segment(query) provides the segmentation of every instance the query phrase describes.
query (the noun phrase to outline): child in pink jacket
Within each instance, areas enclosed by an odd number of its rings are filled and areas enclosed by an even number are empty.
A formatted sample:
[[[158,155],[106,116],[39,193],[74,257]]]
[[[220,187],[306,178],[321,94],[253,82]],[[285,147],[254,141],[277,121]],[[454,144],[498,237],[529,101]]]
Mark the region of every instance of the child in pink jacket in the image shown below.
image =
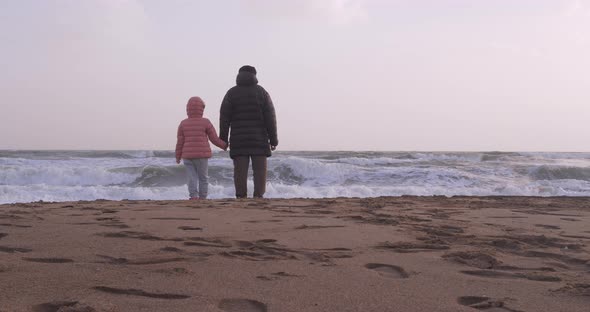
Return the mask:
[[[187,112],[188,118],[183,120],[180,124],[178,128],[176,150],[176,162],[180,163],[181,158],[187,171],[188,181],[188,187],[190,200],[201,199],[206,199],[208,192],[208,159],[212,157],[211,149],[209,144],[209,140],[218,147],[225,150],[227,149],[227,143],[221,140],[218,136],[214,127],[208,119],[203,117],[205,105],[203,101],[200,97],[191,97],[187,104]]]

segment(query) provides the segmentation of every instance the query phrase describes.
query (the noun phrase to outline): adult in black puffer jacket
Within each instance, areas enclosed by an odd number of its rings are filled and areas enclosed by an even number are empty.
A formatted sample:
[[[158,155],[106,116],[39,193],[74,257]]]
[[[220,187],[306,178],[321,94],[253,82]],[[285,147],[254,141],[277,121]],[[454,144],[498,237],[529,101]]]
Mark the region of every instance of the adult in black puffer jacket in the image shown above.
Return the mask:
[[[255,68],[247,65],[240,68],[236,81],[236,85],[227,92],[222,103],[220,113],[220,137],[224,142],[229,142],[230,150],[230,156],[234,162],[234,182],[236,190],[236,197],[243,198],[247,196],[247,174],[250,160],[252,160],[254,179],[254,197],[262,197],[265,191],[267,162],[266,158],[271,156],[271,150],[275,149],[278,144],[275,110],[269,94],[262,86],[258,85]]]

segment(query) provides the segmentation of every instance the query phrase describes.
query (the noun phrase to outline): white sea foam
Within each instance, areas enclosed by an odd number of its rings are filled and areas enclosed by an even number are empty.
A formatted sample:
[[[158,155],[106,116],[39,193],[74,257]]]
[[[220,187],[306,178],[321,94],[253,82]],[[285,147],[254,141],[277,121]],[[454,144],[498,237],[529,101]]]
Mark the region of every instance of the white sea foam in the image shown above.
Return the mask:
[[[356,197],[418,195],[526,195],[549,196],[590,196],[590,155],[577,153],[411,153],[298,152],[294,153],[284,152],[275,154],[269,161],[267,197]],[[183,165],[175,165],[172,152],[152,151],[129,152],[125,151],[93,152],[36,152],[0,151],[0,203],[43,201],[59,201],[109,199],[182,199],[187,197]],[[210,198],[222,198],[233,197],[233,165],[226,153],[216,153],[210,161]],[[250,180],[248,189],[254,189]]]
[[[361,166],[375,166],[394,165],[413,162],[417,161],[414,159],[395,158],[389,157],[377,157],[373,158],[359,157],[347,157],[345,158],[341,158],[336,160],[336,162],[349,164]]]

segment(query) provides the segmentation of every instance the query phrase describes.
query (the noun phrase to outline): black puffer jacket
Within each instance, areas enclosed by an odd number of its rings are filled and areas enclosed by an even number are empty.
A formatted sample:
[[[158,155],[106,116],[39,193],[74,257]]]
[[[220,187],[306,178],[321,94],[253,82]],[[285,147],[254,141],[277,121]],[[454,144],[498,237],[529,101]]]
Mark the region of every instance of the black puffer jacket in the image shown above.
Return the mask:
[[[258,85],[258,81],[255,74],[248,72],[240,72],[237,77],[236,82],[236,86],[227,91],[222,103],[220,113],[220,138],[227,143],[229,134],[230,157],[241,156],[271,156],[271,152],[270,145],[277,146],[278,142],[275,110],[269,94],[262,86]]]

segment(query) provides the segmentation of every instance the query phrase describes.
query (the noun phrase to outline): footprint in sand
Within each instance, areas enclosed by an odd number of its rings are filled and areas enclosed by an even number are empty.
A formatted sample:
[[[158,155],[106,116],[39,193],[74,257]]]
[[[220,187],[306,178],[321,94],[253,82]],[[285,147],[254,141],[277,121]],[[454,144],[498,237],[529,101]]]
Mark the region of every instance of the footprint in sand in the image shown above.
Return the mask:
[[[181,226],[177,228],[183,230],[188,231],[200,231],[204,230],[200,227],[185,226]]]
[[[534,281],[549,282],[558,282],[562,279],[558,277],[544,275],[534,274],[512,273],[503,272],[499,271],[487,270],[467,270],[465,271],[461,271],[461,273],[469,275],[477,276],[487,278],[494,278],[517,279],[526,279]]]
[[[17,220],[24,219],[23,217],[15,215],[0,215],[0,219],[8,219]]]
[[[571,238],[578,239],[590,239],[590,236],[578,235],[574,235],[560,234],[561,237]]]
[[[112,222],[114,223],[109,223],[99,224],[100,226],[107,227],[123,229],[127,229],[131,227],[127,225],[122,223],[116,222]]]
[[[570,221],[574,222],[581,221],[581,220],[574,218],[560,218],[561,220]]]
[[[101,222],[97,224],[100,226],[107,227],[122,228],[120,229],[130,228],[129,226],[120,221],[121,220],[117,217],[102,217],[94,219]]]
[[[160,264],[173,262],[177,262],[186,260],[188,259],[180,257],[170,258],[148,258],[131,260],[126,258],[118,258],[102,255],[97,255],[97,256],[106,260],[104,263],[116,265],[143,265]]]
[[[586,265],[590,267],[590,259],[584,259],[576,258],[561,254],[557,254],[553,253],[537,251],[528,251],[522,255],[525,257],[529,257],[542,258],[556,260],[560,261],[567,264],[576,265]]]
[[[22,260],[30,262],[45,263],[70,263],[75,262],[71,259],[63,258],[29,258],[23,257]]]
[[[95,218],[95,220],[100,221],[117,221],[120,219],[117,217],[98,217],[100,218]]]
[[[571,284],[568,283],[567,285],[559,289],[553,291],[558,292],[563,292],[568,293],[573,295],[584,296],[590,297],[590,283],[584,283],[586,284],[581,283]]]
[[[398,266],[385,264],[373,263],[369,263],[364,266],[367,268],[373,270],[377,272],[382,276],[390,278],[397,278],[395,279],[408,278],[409,274],[402,268]]]
[[[263,240],[252,241],[235,241],[235,244],[238,250],[231,250],[220,253],[223,257],[235,258],[252,261],[284,260],[293,259],[297,259],[296,255],[297,251],[293,250],[281,245],[277,244],[275,239],[261,239]],[[300,252],[307,255],[312,253]]]
[[[548,229],[561,229],[561,227],[552,225],[540,224],[535,224],[536,228],[537,227]]]
[[[156,220],[177,220],[181,221],[190,220],[200,220],[200,218],[194,218],[186,217],[188,218],[178,217],[154,217],[149,219]]]
[[[17,253],[15,252],[23,253],[30,252],[33,250],[25,248],[12,247],[0,246],[0,252],[9,253]]]
[[[0,226],[9,227],[27,228],[29,228],[33,226],[27,225],[21,225],[6,223],[0,223]]]
[[[251,223],[259,223],[268,222],[272,223],[283,222],[282,220],[248,220],[246,221],[242,221],[240,222]]]
[[[185,268],[179,267],[174,267],[172,268],[168,268],[160,269],[153,272],[162,273],[168,275],[168,276],[173,275],[183,275],[190,274],[193,272]]]
[[[223,248],[227,248],[232,247],[232,244],[228,242],[213,238],[197,237],[191,237],[186,239],[191,241],[185,241],[183,244],[186,246],[197,246],[206,247]]]
[[[177,294],[155,293],[150,293],[142,290],[136,289],[123,289],[101,286],[97,286],[92,288],[94,289],[103,292],[120,295],[138,296],[161,299],[184,299],[192,297],[188,295]]]
[[[184,250],[174,247],[168,246],[167,246],[162,248],[161,247],[160,251],[169,252],[176,252],[181,253],[179,252],[184,252]]]
[[[269,274],[271,275],[270,277],[268,276],[262,275],[256,276],[256,278],[262,280],[266,281],[270,281],[277,280],[283,277],[299,277],[299,275],[290,274],[283,271],[278,272]]]
[[[457,300],[459,304],[466,306],[471,306],[485,302],[486,302],[491,299],[487,297],[471,296],[462,296],[464,297],[459,297]]]
[[[267,312],[268,310],[266,304],[258,301],[246,299],[224,299],[220,301],[218,307],[222,310],[228,312]]]
[[[484,310],[490,312],[519,312],[521,311],[511,309],[505,306],[504,302],[500,300],[495,300],[487,297],[473,296],[464,296],[458,298],[457,301],[459,304],[480,310]]]
[[[164,238],[153,235],[148,233],[132,231],[123,231],[119,232],[97,233],[96,235],[108,238],[127,238],[144,240],[157,241],[180,241],[183,239],[177,238]]]
[[[459,252],[454,252],[448,253],[442,256],[442,258],[455,262],[482,269],[490,269],[495,268],[501,265],[501,261],[498,260],[490,255],[481,252],[473,251],[461,251]]]
[[[81,304],[76,301],[56,301],[54,302],[45,303],[34,306],[32,310],[34,312],[59,312],[63,311],[72,312],[95,312],[95,309],[87,305]]]
[[[340,228],[345,227],[347,226],[337,225],[308,225],[310,226],[303,224],[305,225],[298,226],[294,228],[297,230],[307,230],[316,229],[335,228]]]
[[[440,243],[435,244],[433,243],[408,242],[385,242],[377,245],[375,248],[389,250],[394,252],[403,253],[412,253],[419,252],[434,251],[445,250],[450,249],[450,246]]]

